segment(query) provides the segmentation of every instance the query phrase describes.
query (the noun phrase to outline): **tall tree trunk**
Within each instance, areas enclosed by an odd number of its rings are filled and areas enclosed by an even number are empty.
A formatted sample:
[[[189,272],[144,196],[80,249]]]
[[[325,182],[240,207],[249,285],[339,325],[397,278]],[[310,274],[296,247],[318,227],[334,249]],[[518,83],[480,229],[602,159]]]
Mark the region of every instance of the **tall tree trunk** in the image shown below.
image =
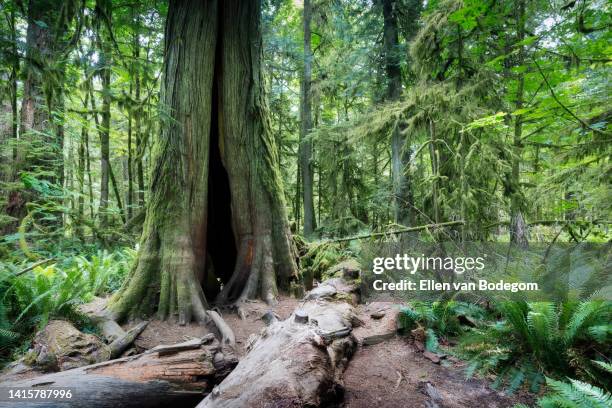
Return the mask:
[[[79,189],[79,193],[77,205],[78,224],[76,228],[76,235],[82,238],[83,236],[82,220],[84,219],[84,207],[85,185],[86,152],[88,133],[87,115],[83,115],[83,124],[81,130],[81,136],[78,147],[78,157],[77,178]],[[84,103],[86,111],[88,103],[88,94],[86,94]]]
[[[260,1],[227,0],[218,5],[216,1],[176,0],[170,2],[166,27],[165,56],[161,97],[161,105],[172,118],[161,122],[161,137],[156,140],[147,211],[138,259],[125,284],[113,298],[110,308],[114,318],[119,319],[140,313],[149,314],[156,308],[161,319],[178,313],[179,323],[183,324],[194,318],[203,323],[211,317],[199,278],[203,274],[208,259],[212,262],[216,274],[225,284],[218,301],[236,301],[257,296],[273,303],[278,288],[286,290],[298,274],[287,221],[277,148],[269,127],[261,66]]]
[[[17,42],[17,33],[15,11],[12,9],[10,16],[10,21],[11,39],[13,59],[11,64],[10,85],[10,92],[12,113],[12,136],[13,140],[16,140],[18,136],[18,127],[19,115],[17,102],[17,98],[19,65]],[[13,159],[15,155],[13,151],[12,159]]]
[[[394,202],[394,219],[396,223],[404,225],[414,225],[413,198],[408,174],[410,163],[410,150],[398,123],[394,129],[391,137],[392,167],[392,183]],[[397,12],[398,5],[395,0],[382,0],[383,15],[384,19],[383,25],[385,62],[385,68],[387,76],[387,101],[398,101],[401,95],[402,87],[399,47]]]
[[[98,48],[100,52],[100,63],[101,67],[99,76],[101,80],[102,88],[101,126],[99,127],[100,145],[100,191],[99,214],[99,224],[102,230],[107,227],[108,221],[109,184],[110,176],[110,123],[111,115],[110,111],[111,103],[111,93],[110,86],[112,67],[111,68],[112,60],[111,37],[110,29],[112,8],[109,0],[99,0],[97,4],[99,10],[104,16],[100,17],[104,21],[99,23],[97,36]]]
[[[29,0],[26,4],[26,15],[28,24],[26,38],[26,55],[24,67],[25,77],[23,84],[23,94],[20,121],[20,141],[16,151],[12,179],[18,180],[22,172],[34,173],[36,177],[61,184],[63,176],[63,128],[60,115],[63,109],[62,86],[64,75],[65,59],[60,57],[66,51],[64,38],[68,27],[73,17],[71,8],[63,8],[61,2],[50,0]],[[10,193],[6,209],[7,214],[19,220],[26,216],[26,203],[38,199],[36,194],[22,190],[17,190]],[[16,223],[8,228],[15,229]],[[60,10],[69,11],[61,14]]]
[[[144,208],[144,195],[145,191],[144,178],[144,174],[142,160],[144,149],[141,133],[141,127],[143,112],[141,96],[140,64],[136,64],[136,68],[134,72],[134,97],[138,105],[136,111],[132,113],[134,117],[133,132],[135,133],[136,153],[132,167],[132,172],[136,166],[136,168],[138,191],[138,205],[140,208]],[[133,57],[135,61],[138,61],[140,57],[140,52],[139,31],[135,31],[133,38]],[[135,23],[138,28],[140,22],[140,16],[135,12]]]
[[[4,99],[4,95],[0,93],[0,197],[3,202],[5,197],[4,187],[4,183],[10,180],[12,157],[12,145],[11,141],[12,137],[12,108],[10,100]],[[0,81],[4,81],[6,77],[0,76]]]
[[[128,128],[127,151],[127,156],[124,163],[125,182],[127,186],[127,189],[125,197],[126,209],[127,213],[126,215],[128,221],[132,219],[133,213],[133,172],[132,168],[133,157],[132,153],[133,127],[133,113],[132,108],[128,108],[127,114],[128,116]],[[133,91],[132,84],[130,81],[129,92],[130,99],[133,97]]]
[[[514,121],[514,137],[512,142],[514,153],[512,156],[512,182],[513,189],[510,199],[510,241],[524,248],[529,245],[527,228],[527,224],[523,215],[524,198],[521,187],[520,165],[521,159],[521,140],[523,133],[523,119],[522,115],[516,115]],[[519,0],[517,4],[516,15],[516,42],[521,43],[525,38],[525,0]],[[519,72],[517,80],[515,105],[517,110],[522,109],[524,104],[525,76],[524,72]],[[521,66],[525,60],[525,49],[523,45],[519,45],[516,64]]]
[[[7,17],[8,27],[10,31],[10,39],[12,46],[11,68],[8,77],[2,77],[2,80],[8,80],[8,96],[10,97],[5,99],[4,95],[0,96],[0,183],[11,181],[14,155],[15,142],[17,138],[18,122],[17,91],[17,77],[19,66],[15,20],[15,13],[12,9],[10,13]],[[0,194],[2,198],[2,203],[5,204],[4,199],[7,195],[3,185],[4,184],[0,184]]]
[[[300,132],[299,157],[301,173],[302,187],[302,197],[304,210],[303,231],[305,236],[311,236],[316,228],[316,223],[314,210],[313,189],[313,174],[312,156],[313,150],[311,141],[306,139],[312,128],[311,84],[312,78],[312,61],[313,57],[311,47],[311,33],[312,5],[311,0],[304,0],[303,5],[304,64],[304,69],[301,84],[301,128]]]
[[[528,234],[526,222],[523,213],[524,203],[524,198],[520,184],[520,171],[521,151],[522,127],[523,123],[521,115],[515,115],[513,146],[513,155],[511,161],[511,182],[512,190],[510,198],[510,240],[521,247],[528,247]],[[520,43],[524,40],[525,32],[525,0],[519,0],[516,10],[517,35],[516,42]],[[515,105],[516,110],[522,109],[524,102],[524,85],[525,81],[523,72],[518,72]],[[524,45],[519,45],[516,64],[521,66],[524,62]]]

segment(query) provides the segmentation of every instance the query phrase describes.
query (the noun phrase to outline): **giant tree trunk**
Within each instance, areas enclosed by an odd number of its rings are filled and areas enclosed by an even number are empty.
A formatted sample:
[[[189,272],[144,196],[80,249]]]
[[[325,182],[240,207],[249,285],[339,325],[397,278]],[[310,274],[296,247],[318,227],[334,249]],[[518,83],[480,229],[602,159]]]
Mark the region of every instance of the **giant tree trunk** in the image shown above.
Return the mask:
[[[393,130],[391,138],[392,187],[394,202],[394,221],[399,224],[410,226],[414,224],[413,205],[413,200],[410,182],[408,175],[410,160],[410,150],[398,124]],[[402,89],[399,47],[397,13],[396,9],[399,5],[393,0],[382,0],[384,23],[384,42],[385,66],[387,77],[387,101],[396,101],[400,98]]]
[[[311,31],[312,9],[312,5],[310,0],[304,0],[303,9],[304,59],[304,68],[301,86],[301,122],[299,152],[299,157],[302,185],[302,196],[304,211],[304,219],[303,230],[305,236],[310,236],[316,228],[316,222],[314,212],[313,187],[312,142],[307,137],[312,128],[312,109],[311,92],[312,70]]]
[[[166,318],[178,313],[179,323],[183,324],[194,318],[202,323],[210,320],[202,282],[215,282],[217,277],[226,284],[219,296],[219,301],[235,301],[258,296],[272,303],[277,295],[277,285],[286,290],[297,274],[286,214],[276,145],[270,132],[265,103],[261,65],[260,5],[258,1],[226,1],[218,5],[216,1],[178,0],[170,3],[166,29],[165,61],[161,100],[164,111],[161,135],[155,146],[150,195],[138,259],[127,281],[113,299],[110,308],[113,318],[121,319],[136,314],[149,314],[157,308],[160,318]]]

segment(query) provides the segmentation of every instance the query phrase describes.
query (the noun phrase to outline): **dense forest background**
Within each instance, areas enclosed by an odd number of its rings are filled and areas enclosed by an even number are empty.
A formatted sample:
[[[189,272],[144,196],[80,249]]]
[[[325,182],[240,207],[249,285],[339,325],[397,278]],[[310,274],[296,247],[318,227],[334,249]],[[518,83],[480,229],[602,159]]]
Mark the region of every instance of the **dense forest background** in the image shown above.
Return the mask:
[[[211,256],[216,267],[213,280],[200,279],[202,306],[221,292],[222,299],[261,297],[271,303],[278,289],[296,291],[302,282],[308,288],[337,262],[368,256],[358,243],[367,238],[415,237],[427,242],[503,242],[524,250],[535,243],[609,243],[612,208],[612,171],[610,3],[604,0],[268,0],[252,3],[241,16],[209,13],[202,6],[192,15],[218,25],[219,43],[198,42],[205,29],[186,39],[194,58],[179,53],[180,18],[191,21],[184,2],[113,0],[7,0],[0,5],[0,358],[5,362],[27,351],[34,333],[57,315],[88,325],[73,307],[94,297],[119,293],[120,317],[133,316],[147,278],[170,293],[156,311],[173,316],[176,301],[164,261],[149,263],[146,234],[161,236],[160,253],[172,254],[177,243],[170,213],[181,221],[178,196],[210,195],[194,204],[209,208],[202,227],[201,263],[184,272],[190,276]],[[569,306],[523,303],[475,313],[487,326],[465,347],[465,356],[474,359],[472,370],[495,371],[517,389],[526,380],[538,384],[570,376],[610,390],[611,302],[573,303]],[[404,310],[407,328],[428,327],[428,348],[437,349],[439,339],[463,334],[456,317],[477,305],[435,303]],[[261,240],[261,269],[276,269],[259,284],[233,283],[231,273],[246,257],[235,243],[247,235],[235,223],[259,225],[271,236]],[[179,179],[178,140],[192,142],[211,165]],[[240,184],[242,170],[251,166],[260,189],[242,202],[230,201],[227,182]],[[234,127],[247,129],[263,155],[242,155],[241,145],[222,131]],[[574,398],[584,383],[551,382],[551,387]],[[212,119],[175,115],[175,107],[202,108]],[[188,75],[209,72],[213,83],[202,98],[204,85]],[[233,93],[241,95],[234,100],[198,105],[198,101]],[[193,127],[210,133],[203,145],[186,130]],[[247,91],[239,88],[241,63],[248,67]],[[240,203],[254,212],[246,222],[235,214]],[[191,307],[184,313],[179,299],[179,322],[191,321]],[[609,399],[599,387],[588,398]],[[510,333],[523,333],[510,344],[504,342]],[[123,283],[143,276],[141,286]],[[233,20],[243,30],[237,34],[230,28]],[[501,351],[502,356],[480,352],[484,349]],[[200,225],[182,224],[181,228],[196,230]],[[205,65],[208,57],[224,62]],[[152,289],[145,299],[160,297]],[[188,66],[205,63],[203,71]]]
[[[605,236],[610,213],[609,4],[595,1],[562,2],[410,1],[388,2],[334,1],[312,2],[270,1],[263,4],[264,63],[272,130],[279,146],[288,212],[294,231],[309,237],[335,237],[363,231],[386,230],[393,224],[409,226],[460,220],[466,223],[454,232],[465,239],[487,239],[506,234],[521,242],[557,233],[538,227],[555,223],[575,240]],[[151,151],[164,110],[158,106],[166,4],[162,2],[63,2],[41,3],[39,10],[31,10],[21,2],[6,2],[2,7],[1,33],[2,117],[2,223],[4,252],[24,236],[41,247],[62,242],[66,248],[80,243],[130,241],[141,224],[151,166]],[[38,117],[28,117],[27,102],[45,104]]]

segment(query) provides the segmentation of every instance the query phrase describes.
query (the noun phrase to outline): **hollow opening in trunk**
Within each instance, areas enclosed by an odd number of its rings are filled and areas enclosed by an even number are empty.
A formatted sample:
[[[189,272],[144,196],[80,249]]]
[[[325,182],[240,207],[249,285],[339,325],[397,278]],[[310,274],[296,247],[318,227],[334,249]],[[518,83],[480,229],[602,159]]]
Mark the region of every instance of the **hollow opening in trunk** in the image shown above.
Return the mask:
[[[225,284],[230,278],[233,272],[237,256],[236,240],[234,235],[231,208],[231,194],[228,174],[223,165],[219,146],[218,107],[217,81],[215,79],[213,90],[211,120],[209,168],[208,177],[208,212],[207,235],[207,248],[208,260],[212,265],[212,272],[209,264],[203,284],[203,288],[207,299],[214,299],[220,290],[219,285],[211,280],[218,278]]]

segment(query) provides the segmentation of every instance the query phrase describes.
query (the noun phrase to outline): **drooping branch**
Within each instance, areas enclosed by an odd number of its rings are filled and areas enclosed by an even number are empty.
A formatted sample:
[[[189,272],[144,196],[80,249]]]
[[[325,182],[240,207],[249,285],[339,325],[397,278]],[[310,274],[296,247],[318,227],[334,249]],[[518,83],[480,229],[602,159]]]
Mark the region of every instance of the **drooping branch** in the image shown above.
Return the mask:
[[[609,132],[594,128],[588,123],[579,117],[560,101],[553,89],[546,76],[537,62],[535,58],[532,58],[533,61],[544,81],[549,90],[552,97],[559,106],[572,117],[582,125],[582,127],[590,130],[596,133],[603,134],[601,135],[612,136]]]

